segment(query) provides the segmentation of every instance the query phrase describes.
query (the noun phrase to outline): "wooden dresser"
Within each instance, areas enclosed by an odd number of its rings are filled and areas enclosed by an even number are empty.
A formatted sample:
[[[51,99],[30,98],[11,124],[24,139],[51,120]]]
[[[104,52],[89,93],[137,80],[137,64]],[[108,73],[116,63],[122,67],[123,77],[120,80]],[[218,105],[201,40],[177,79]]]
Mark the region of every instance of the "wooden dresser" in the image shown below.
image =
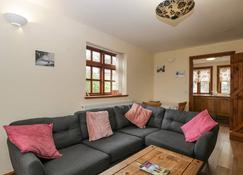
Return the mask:
[[[199,111],[197,112],[204,110],[204,109],[208,109],[209,112],[216,115],[224,117],[230,117],[230,98],[229,96],[225,96],[205,95],[194,95],[193,98],[193,111]]]

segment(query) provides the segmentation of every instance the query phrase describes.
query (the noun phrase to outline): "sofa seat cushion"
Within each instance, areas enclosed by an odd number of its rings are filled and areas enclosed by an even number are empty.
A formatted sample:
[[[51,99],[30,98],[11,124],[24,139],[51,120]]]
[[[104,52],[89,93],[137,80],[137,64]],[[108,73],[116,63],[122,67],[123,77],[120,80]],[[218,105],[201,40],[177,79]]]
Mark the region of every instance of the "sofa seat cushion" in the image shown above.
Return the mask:
[[[130,126],[119,130],[118,131],[123,133],[135,136],[142,138],[143,138],[148,135],[154,132],[159,131],[159,129],[157,128],[149,127],[143,128],[139,128],[135,126]]]
[[[170,150],[173,151],[192,157],[194,156],[194,143],[187,143],[185,140],[184,135],[179,133],[167,130],[160,130],[145,137],[145,143],[148,147],[148,145],[153,145],[162,147]]]
[[[100,140],[89,142],[88,140],[84,140],[83,143],[91,147],[101,151],[110,155],[110,159],[111,163],[121,160],[143,148],[144,144],[143,139],[134,136],[128,135],[123,133],[115,132],[112,136],[100,139]]]
[[[109,156],[106,154],[97,150],[91,148],[83,144],[79,144],[59,150],[63,156],[61,158],[49,161],[45,163],[44,164],[45,170],[47,175],[76,175],[85,174],[94,175],[99,173],[103,171],[109,167]]]

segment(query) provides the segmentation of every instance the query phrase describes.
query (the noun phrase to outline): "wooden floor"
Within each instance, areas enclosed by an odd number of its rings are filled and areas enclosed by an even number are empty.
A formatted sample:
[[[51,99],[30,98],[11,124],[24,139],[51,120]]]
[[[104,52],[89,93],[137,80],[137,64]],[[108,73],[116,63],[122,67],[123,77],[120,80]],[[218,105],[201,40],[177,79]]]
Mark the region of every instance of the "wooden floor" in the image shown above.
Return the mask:
[[[230,140],[229,137],[229,128],[224,126],[223,125],[220,129],[216,146],[209,160],[208,165],[209,166],[205,165],[205,166],[200,174],[205,175],[243,175],[243,143],[235,141]]]

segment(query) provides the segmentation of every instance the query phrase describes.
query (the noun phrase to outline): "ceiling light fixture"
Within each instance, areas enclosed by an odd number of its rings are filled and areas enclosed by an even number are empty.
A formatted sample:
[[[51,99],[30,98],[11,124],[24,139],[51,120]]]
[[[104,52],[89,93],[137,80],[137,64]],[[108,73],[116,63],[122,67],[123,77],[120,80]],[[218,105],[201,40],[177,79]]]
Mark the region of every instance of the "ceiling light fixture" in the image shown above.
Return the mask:
[[[4,14],[3,14],[6,20],[11,24],[18,27],[25,26],[23,25],[27,24],[28,20],[24,17],[14,13],[6,13]]]
[[[212,61],[216,59],[217,58],[208,58],[205,60],[210,61]]]
[[[159,17],[166,18],[174,20],[180,17],[185,15],[191,11],[194,8],[195,4],[194,0],[165,0],[159,4],[156,9],[156,13]]]

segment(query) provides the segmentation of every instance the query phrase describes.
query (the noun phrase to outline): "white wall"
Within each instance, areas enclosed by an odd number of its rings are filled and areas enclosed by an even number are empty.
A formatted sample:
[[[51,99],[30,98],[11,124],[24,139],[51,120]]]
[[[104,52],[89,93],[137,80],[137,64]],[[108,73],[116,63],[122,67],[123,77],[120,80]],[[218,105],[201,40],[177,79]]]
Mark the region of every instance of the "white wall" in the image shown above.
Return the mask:
[[[71,114],[81,109],[82,106],[94,104],[122,102],[128,100],[140,101],[153,99],[153,61],[152,54],[112,36],[94,29],[55,13],[28,3],[22,0],[6,0],[0,2],[0,12],[2,13],[17,7],[32,18],[31,22],[24,26],[22,30],[16,28],[7,23],[0,14],[0,104],[1,108],[0,113],[0,125],[6,125],[13,121],[28,118],[50,116],[57,116]],[[117,52],[124,53],[127,64],[127,91],[130,97],[99,100],[85,100],[85,53],[86,41]],[[5,133],[1,126],[0,133],[0,174],[12,171],[7,149]],[[55,68],[35,66],[35,50],[38,49],[55,53]]]
[[[157,53],[154,56],[154,67],[157,65],[166,65],[166,72],[158,74],[154,70],[154,99],[163,101],[161,103],[170,103],[174,104],[184,100],[189,101],[189,57],[192,56],[213,53],[229,51],[243,52],[243,39],[241,40],[232,41],[228,42],[218,43],[196,47],[189,48]],[[185,69],[186,75],[184,78],[176,78],[174,73],[178,70],[180,71]],[[175,59],[174,63],[169,63],[167,59]]]

